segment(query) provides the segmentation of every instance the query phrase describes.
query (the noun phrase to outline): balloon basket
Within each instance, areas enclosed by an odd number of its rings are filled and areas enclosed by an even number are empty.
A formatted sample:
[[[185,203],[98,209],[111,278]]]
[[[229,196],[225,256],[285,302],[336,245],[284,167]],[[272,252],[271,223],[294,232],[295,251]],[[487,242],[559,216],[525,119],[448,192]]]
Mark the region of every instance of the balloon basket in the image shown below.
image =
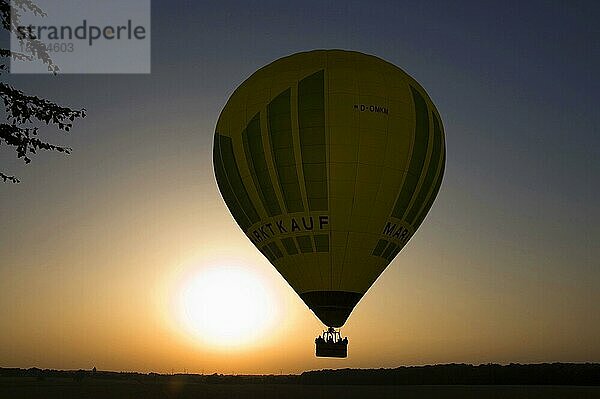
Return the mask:
[[[331,327],[329,329],[323,332],[323,334],[315,339],[316,351],[316,357],[347,358],[347,353],[348,340],[346,337],[342,339],[340,332]]]

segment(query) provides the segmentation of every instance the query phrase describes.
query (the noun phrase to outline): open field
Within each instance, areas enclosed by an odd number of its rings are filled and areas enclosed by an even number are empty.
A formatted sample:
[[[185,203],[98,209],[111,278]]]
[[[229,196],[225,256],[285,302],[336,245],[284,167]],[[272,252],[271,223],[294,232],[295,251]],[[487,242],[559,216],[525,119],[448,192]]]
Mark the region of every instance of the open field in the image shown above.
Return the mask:
[[[600,398],[600,387],[564,386],[471,385],[390,385],[384,386],[362,385],[358,386],[338,385],[265,384],[215,384],[187,382],[175,378],[170,381],[144,382],[133,380],[87,379],[78,382],[68,378],[48,378],[41,380],[30,377],[0,377],[0,398],[29,399],[39,398],[50,399],[94,399],[99,398],[130,399],[141,398],[180,399],[273,398],[300,399],[343,398],[347,399],[362,398],[452,399],[456,398],[467,399],[505,398],[510,399],[535,399],[540,398],[571,399]]]

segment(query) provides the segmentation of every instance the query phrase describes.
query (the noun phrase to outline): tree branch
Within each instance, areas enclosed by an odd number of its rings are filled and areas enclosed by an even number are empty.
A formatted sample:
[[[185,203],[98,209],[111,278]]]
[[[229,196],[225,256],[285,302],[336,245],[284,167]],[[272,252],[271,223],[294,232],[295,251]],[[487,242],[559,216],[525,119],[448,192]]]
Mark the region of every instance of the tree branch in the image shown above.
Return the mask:
[[[5,182],[18,183],[21,181],[19,179],[14,176],[11,176],[7,175],[0,171],[0,178],[2,178],[4,183]]]

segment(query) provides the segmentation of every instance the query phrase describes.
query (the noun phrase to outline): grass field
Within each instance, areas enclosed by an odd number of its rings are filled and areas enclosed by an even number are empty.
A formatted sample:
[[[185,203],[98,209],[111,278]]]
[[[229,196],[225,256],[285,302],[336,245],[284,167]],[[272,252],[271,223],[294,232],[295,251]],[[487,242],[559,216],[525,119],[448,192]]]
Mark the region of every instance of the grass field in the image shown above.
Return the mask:
[[[272,384],[213,384],[186,382],[175,379],[169,382],[149,383],[132,380],[86,379],[78,382],[67,378],[47,378],[41,381],[31,377],[0,377],[0,399],[22,399],[38,398],[51,399],[90,399],[103,398],[126,399],[145,398],[177,399],[249,398],[322,399],[341,398],[345,399],[364,398],[448,399],[452,398],[471,399],[501,398],[512,399],[554,399],[571,398],[575,399],[600,398],[600,387],[556,386],[471,385],[467,386],[453,385],[371,386],[322,385]]]

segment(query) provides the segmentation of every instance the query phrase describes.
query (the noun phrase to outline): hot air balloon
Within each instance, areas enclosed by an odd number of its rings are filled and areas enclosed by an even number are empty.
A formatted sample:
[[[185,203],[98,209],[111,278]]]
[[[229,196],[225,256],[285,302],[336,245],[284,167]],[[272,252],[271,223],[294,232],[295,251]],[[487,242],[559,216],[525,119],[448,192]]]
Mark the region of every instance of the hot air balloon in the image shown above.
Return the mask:
[[[431,207],[441,185],[445,163],[445,140],[442,122],[438,111],[421,85],[398,67],[377,57],[352,51],[332,50],[316,50],[291,55],[277,60],[256,71],[234,91],[220,114],[215,130],[213,158],[216,180],[223,198],[233,217],[243,231],[328,329],[315,340],[317,356],[347,357],[347,342],[339,332],[358,302],[414,234]]]

